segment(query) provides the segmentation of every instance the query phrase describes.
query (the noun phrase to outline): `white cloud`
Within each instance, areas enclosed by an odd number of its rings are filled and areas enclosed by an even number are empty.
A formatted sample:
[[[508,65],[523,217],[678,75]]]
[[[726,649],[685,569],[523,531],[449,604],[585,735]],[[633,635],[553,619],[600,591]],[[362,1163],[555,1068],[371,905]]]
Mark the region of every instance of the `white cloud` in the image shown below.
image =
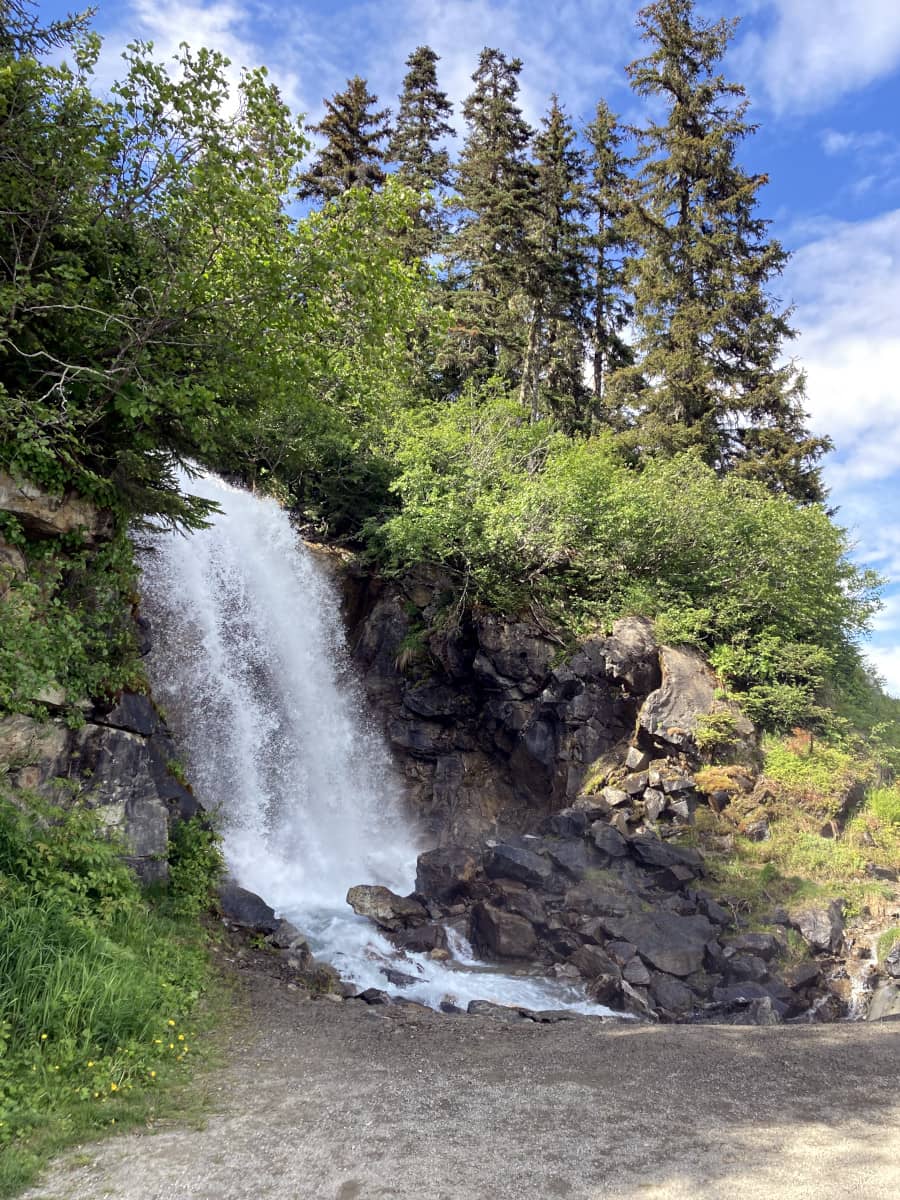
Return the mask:
[[[900,60],[900,3],[896,0],[749,0],[747,7],[759,14],[767,27],[746,33],[735,50],[735,56],[745,72],[759,85],[777,111],[814,110],[832,105],[841,95],[864,86],[896,68]]]
[[[900,215],[900,208],[868,221],[828,225],[794,255],[787,274],[788,289],[797,304],[795,322],[802,332],[794,348],[807,371],[810,415],[815,429],[833,435],[840,453],[831,471],[845,483],[883,478],[894,473],[900,462]]]
[[[866,655],[880,676],[884,679],[887,692],[896,698],[900,698],[900,645],[878,651],[870,650]]]
[[[828,129],[822,133],[822,144],[826,154],[833,156],[850,153],[867,155],[874,151],[881,151],[887,146],[895,145],[894,137],[882,131],[844,132]]]

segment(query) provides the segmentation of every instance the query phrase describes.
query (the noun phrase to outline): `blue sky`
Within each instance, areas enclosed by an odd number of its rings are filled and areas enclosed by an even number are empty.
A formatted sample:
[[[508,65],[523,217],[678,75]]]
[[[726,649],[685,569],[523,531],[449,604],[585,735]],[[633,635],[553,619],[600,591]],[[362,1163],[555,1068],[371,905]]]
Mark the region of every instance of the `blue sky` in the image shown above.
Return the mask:
[[[759,131],[741,154],[745,164],[771,178],[761,200],[776,236],[795,254],[777,290],[782,301],[793,304],[800,336],[790,349],[807,371],[810,424],[837,443],[824,468],[839,521],[852,531],[858,560],[877,569],[890,580],[868,652],[895,695],[900,695],[900,0],[741,0],[736,4],[701,2],[705,15],[743,18],[724,69],[746,85]],[[294,3],[286,0],[99,0],[95,26],[105,37],[102,76],[114,78],[118,53],[133,38],[152,39],[160,56],[169,56],[181,41],[223,49],[238,67],[265,63],[291,106],[315,119],[330,96],[355,72],[365,76],[384,103],[394,104],[409,51],[427,43],[438,52],[440,82],[456,103],[467,93],[479,50],[487,44],[523,58],[522,95],[526,115],[536,123],[554,90],[575,119],[588,120],[601,95],[626,119],[640,117],[622,69],[640,51],[633,24],[638,0],[371,0]],[[59,16],[70,6],[49,1],[39,5],[43,17]]]

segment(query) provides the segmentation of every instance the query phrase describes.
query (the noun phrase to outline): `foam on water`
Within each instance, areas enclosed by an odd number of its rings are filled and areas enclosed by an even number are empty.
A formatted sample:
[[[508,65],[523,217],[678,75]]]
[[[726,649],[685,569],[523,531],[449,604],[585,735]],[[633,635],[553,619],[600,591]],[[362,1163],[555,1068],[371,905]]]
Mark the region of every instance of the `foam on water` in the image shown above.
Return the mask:
[[[535,1008],[568,1008],[597,1014],[609,1011],[587,1002],[580,991],[534,975],[503,973],[477,962],[466,942],[451,931],[452,962],[441,964],[419,953],[402,955],[369,922],[356,916],[344,901],[349,887],[359,883],[382,884],[403,895],[413,890],[416,856],[423,848],[408,817],[385,744],[368,719],[347,658],[337,593],[276,502],[231,486],[212,474],[182,480],[184,489],[216,502],[222,510],[210,527],[187,536],[160,532],[141,553],[143,609],[153,625],[153,649],[147,664],[155,696],[165,709],[199,797],[219,814],[228,869],[241,885],[260,895],[307,934],[314,953],[361,987],[376,987],[436,1006],[446,997],[463,1006],[474,998]],[[383,971],[392,967],[417,980],[398,989],[387,981]]]

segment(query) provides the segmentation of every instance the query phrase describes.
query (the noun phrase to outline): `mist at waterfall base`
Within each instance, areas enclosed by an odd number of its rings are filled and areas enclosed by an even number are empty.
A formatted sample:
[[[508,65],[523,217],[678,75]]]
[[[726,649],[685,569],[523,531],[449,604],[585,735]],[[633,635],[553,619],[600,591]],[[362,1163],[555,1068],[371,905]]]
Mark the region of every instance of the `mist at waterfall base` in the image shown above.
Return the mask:
[[[610,1011],[586,1000],[583,991],[531,974],[502,973],[477,962],[466,940],[449,930],[453,960],[441,964],[424,955],[398,951],[370,922],[357,916],[346,903],[347,888],[358,883],[382,884],[403,896],[413,890],[419,845],[382,737],[369,720],[347,656],[337,592],[276,502],[229,485],[212,474],[182,479],[182,489],[216,502],[221,510],[209,527],[191,534],[158,533],[141,550],[143,612],[151,619],[154,646],[147,662],[154,695],[165,711],[198,797],[218,814],[229,874],[305,932],[315,957],[328,962],[360,989],[373,987],[436,1007],[445,999],[463,1007],[473,998],[537,1009],[563,1008],[602,1015]],[[389,982],[384,972],[391,967],[417,979],[400,989]]]

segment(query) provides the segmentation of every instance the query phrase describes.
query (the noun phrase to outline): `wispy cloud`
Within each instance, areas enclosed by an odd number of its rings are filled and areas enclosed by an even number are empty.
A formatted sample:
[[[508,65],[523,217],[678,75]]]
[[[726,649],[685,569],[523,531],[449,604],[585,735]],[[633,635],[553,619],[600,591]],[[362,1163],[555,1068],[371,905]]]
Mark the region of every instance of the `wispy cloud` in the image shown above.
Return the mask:
[[[895,0],[745,0],[746,8],[763,23],[743,36],[735,52],[737,61],[778,112],[807,112],[827,108],[847,93],[864,86],[896,68],[900,60],[900,4]]]

